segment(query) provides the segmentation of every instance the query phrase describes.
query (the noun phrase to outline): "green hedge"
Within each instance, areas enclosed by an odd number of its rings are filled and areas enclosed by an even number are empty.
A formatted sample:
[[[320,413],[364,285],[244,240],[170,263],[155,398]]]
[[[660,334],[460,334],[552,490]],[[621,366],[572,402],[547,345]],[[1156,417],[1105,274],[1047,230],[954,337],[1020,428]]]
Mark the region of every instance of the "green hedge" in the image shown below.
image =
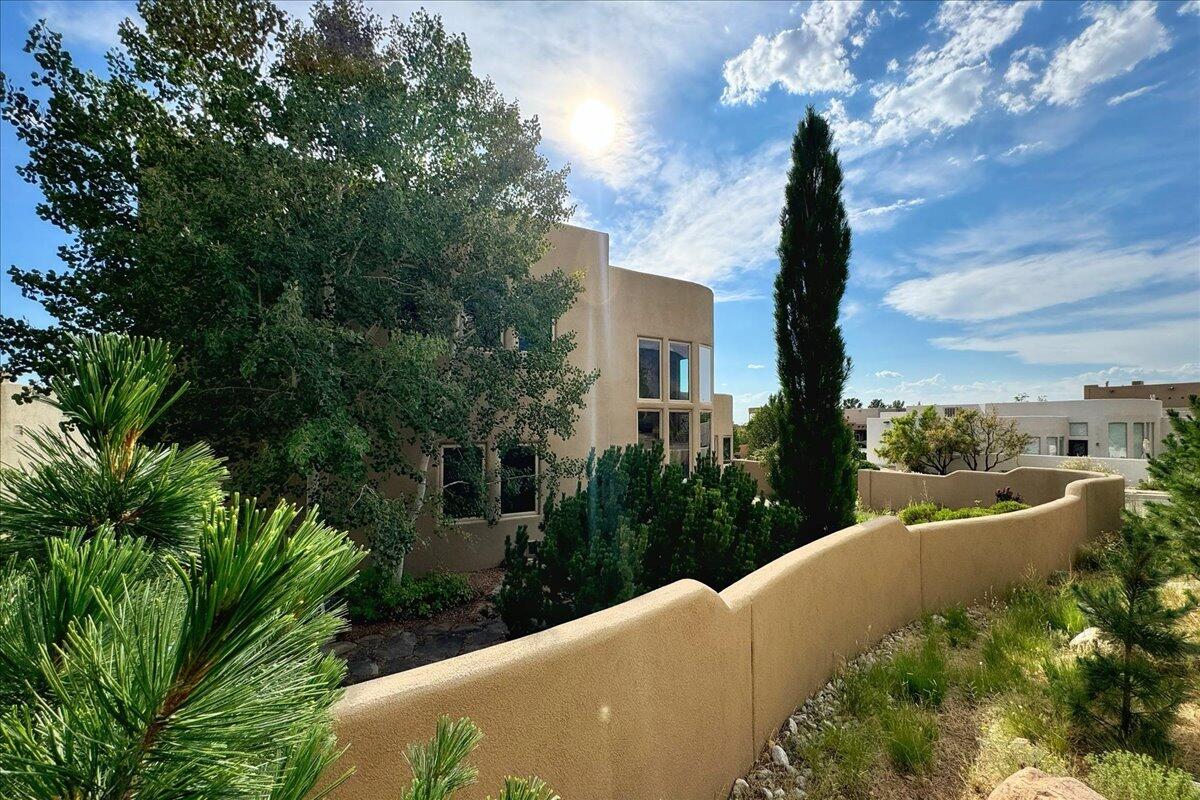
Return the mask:
[[[463,575],[433,572],[417,578],[406,575],[398,583],[373,566],[361,571],[354,582],[342,592],[348,607],[349,616],[354,622],[369,623],[429,617],[446,609],[460,605],[473,599],[474,592]]]
[[[963,519],[996,515],[1029,508],[1028,504],[1006,499],[987,507],[977,506],[955,509],[946,508],[932,502],[913,503],[900,510],[899,517],[907,526],[931,522]]]

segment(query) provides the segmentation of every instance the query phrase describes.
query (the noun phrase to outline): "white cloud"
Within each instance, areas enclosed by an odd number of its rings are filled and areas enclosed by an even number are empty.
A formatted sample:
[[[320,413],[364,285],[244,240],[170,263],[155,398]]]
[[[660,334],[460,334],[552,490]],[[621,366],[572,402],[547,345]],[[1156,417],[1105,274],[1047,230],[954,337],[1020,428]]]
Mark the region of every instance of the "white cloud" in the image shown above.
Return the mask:
[[[845,44],[852,23],[859,14],[862,0],[835,2],[831,0],[816,0],[804,12],[799,27],[782,31],[770,38],[759,35],[751,46],[725,63],[723,73],[726,84],[720,100],[726,104],[754,104],[777,82],[792,94],[824,92],[846,92],[855,87],[855,79],[849,68],[849,57]],[[865,38],[853,44],[862,47]]]
[[[840,317],[842,321],[847,321],[857,316],[862,312],[863,308],[862,304],[856,301],[851,300],[849,301],[844,301],[840,310]]]
[[[1028,364],[1109,364],[1163,370],[1182,363],[1195,363],[1200,360],[1200,318],[1146,324],[1139,326],[1063,332],[1016,334],[1004,337],[940,337],[932,340],[933,345],[953,350],[1010,353]]]
[[[876,378],[887,379],[898,379],[903,377],[901,373],[890,370],[882,370],[874,373]]]
[[[919,132],[936,134],[969,123],[981,106],[984,90],[990,81],[991,71],[989,61],[990,53],[1018,32],[1027,11],[1038,7],[1038,3],[948,2],[939,7],[935,22],[936,29],[949,35],[941,48],[923,47],[910,59],[903,82],[876,86],[877,99],[871,118],[878,124],[877,139],[885,142],[908,139]]]
[[[1043,141],[1039,140],[1034,142],[1020,143],[1008,149],[1001,154],[1004,157],[1010,157],[1019,156],[1029,151],[1043,147],[1045,144]]]
[[[709,166],[698,165],[681,155],[663,168],[663,182],[649,208],[630,214],[613,234],[614,262],[645,271],[696,281],[712,286],[723,299],[746,295],[734,284],[740,276],[773,261],[779,233],[778,220],[787,173],[788,149],[784,142],[770,144],[747,157]]]
[[[853,229],[857,231],[876,230],[890,227],[896,220],[897,212],[907,210],[921,205],[925,202],[925,198],[918,198],[902,199],[889,204],[871,207],[851,209],[848,213],[849,219]]]
[[[1148,93],[1162,86],[1166,82],[1159,82],[1154,84],[1142,86],[1138,88],[1125,93],[1114,96],[1107,100],[1107,105],[1111,106],[1115,106]]]
[[[887,73],[893,73],[899,71],[900,65],[897,59],[894,58],[889,60],[886,66]],[[1196,1],[1200,3],[1200,0]]]
[[[1034,89],[1034,96],[1055,105],[1073,105],[1093,86],[1130,71],[1142,61],[1167,50],[1170,46],[1170,37],[1156,16],[1156,4],[1140,2],[1123,5],[1085,4],[1082,12],[1094,21],[1074,40],[1061,47],[1053,56],[1041,80]]]
[[[834,136],[835,144],[841,147],[855,147],[868,141],[874,133],[874,126],[869,122],[862,120],[854,120],[850,118],[842,101],[833,97],[824,113],[826,120],[829,124]]]
[[[1110,249],[1086,246],[1054,252],[1044,252],[904,281],[892,288],[884,298],[886,304],[913,317],[924,319],[980,322],[1014,316],[1061,304],[1091,299],[1115,292],[1194,277],[1200,264],[1200,252],[1195,241],[1185,245],[1165,248],[1142,244]],[[1036,291],[1031,291],[1031,282],[1035,282]]]
[[[1200,0],[1188,0],[1177,8],[1177,14],[1182,15],[1187,14],[1200,15]]]
[[[765,365],[754,363],[750,363],[746,365],[747,369],[757,370],[765,368]]]
[[[74,42],[96,46],[106,49],[118,45],[118,25],[127,17],[141,22],[132,2],[118,2],[114,0],[98,0],[89,3],[71,2],[40,2],[33,4],[27,17],[30,23],[45,18],[50,29],[63,35],[68,47]]]

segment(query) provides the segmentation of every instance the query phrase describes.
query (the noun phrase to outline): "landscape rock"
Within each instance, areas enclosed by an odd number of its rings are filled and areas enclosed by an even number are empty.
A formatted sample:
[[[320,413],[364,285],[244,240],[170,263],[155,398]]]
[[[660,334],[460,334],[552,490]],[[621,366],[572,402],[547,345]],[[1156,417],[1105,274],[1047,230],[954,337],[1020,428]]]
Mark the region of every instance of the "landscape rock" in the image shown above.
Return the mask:
[[[790,766],[790,760],[787,754],[782,747],[776,744],[771,747],[771,756],[773,761],[778,765],[785,768]]]
[[[333,641],[326,649],[327,652],[340,657],[346,658],[350,654],[357,650],[357,644],[352,641]]]
[[[416,635],[408,631],[401,631],[389,637],[380,649],[378,654],[385,660],[390,660],[403,658],[412,654],[417,641]]]
[[[749,784],[742,777],[735,780],[733,787],[733,795],[741,797],[749,788]]]
[[[371,679],[380,675],[380,668],[378,664],[368,659],[361,659],[350,662],[348,666],[347,677],[351,682],[355,683]]]
[[[1107,800],[1083,783],[1073,778],[1051,776],[1034,767],[1027,767],[1010,776],[994,789],[987,800]]]
[[[1097,642],[1100,631],[1098,627],[1088,627],[1075,636],[1068,645],[1073,649],[1080,648],[1093,644]]]

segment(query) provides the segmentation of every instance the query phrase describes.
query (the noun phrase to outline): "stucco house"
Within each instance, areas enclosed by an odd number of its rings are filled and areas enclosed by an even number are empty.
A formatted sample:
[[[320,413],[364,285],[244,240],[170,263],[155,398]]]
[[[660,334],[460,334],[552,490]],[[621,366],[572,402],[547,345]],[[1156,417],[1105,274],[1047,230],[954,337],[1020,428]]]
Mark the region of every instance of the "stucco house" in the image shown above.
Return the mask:
[[[690,469],[701,454],[711,453],[723,464],[732,460],[732,395],[715,393],[713,290],[700,284],[621,268],[609,263],[609,234],[568,225],[551,232],[548,251],[533,268],[534,275],[558,269],[583,275],[584,287],[574,306],[556,322],[555,332],[575,331],[577,346],[571,360],[584,370],[599,370],[599,379],[589,393],[573,436],[553,448],[562,457],[585,458],[593,447],[597,453],[611,446],[662,441],[666,460]],[[489,567],[502,561],[505,539],[525,524],[535,539],[546,490],[573,491],[575,479],[567,479],[558,487],[516,494],[492,486],[490,501],[499,504],[499,520],[492,524],[480,518],[459,518],[448,533],[426,519],[419,544],[406,560],[406,568],[418,573],[434,569],[462,571]],[[460,443],[447,442],[427,478],[435,489],[455,482]],[[529,457],[526,464],[505,464],[508,469],[538,470],[536,459]]]

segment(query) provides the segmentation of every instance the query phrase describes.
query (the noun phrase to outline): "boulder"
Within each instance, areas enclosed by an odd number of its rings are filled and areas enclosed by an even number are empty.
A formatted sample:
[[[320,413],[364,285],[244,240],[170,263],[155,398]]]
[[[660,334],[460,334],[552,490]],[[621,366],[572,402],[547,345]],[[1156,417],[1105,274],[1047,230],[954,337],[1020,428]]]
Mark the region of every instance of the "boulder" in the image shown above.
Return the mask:
[[[1027,767],[1010,776],[994,789],[987,800],[1107,800],[1103,797],[1085,784],[1073,778],[1051,776],[1034,767]]]
[[[1089,627],[1079,633],[1070,641],[1069,646],[1074,649],[1085,647],[1089,645],[1097,643],[1100,631],[1098,627]]]

